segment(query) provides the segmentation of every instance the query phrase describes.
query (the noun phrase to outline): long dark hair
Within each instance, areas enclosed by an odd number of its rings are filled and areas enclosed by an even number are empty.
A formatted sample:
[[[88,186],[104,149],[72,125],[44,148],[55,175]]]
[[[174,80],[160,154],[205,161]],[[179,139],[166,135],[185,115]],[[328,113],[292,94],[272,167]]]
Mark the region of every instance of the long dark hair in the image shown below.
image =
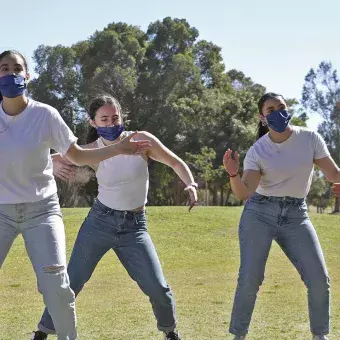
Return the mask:
[[[119,115],[122,119],[121,107],[118,101],[118,100],[111,96],[107,95],[103,95],[96,97],[91,103],[88,110],[89,119],[94,120],[97,112],[99,108],[105,105],[109,104],[115,107],[118,112]],[[92,143],[98,139],[99,137],[98,133],[96,128],[91,126],[89,130],[86,138],[86,142],[88,143]]]
[[[5,50],[7,51],[3,51],[0,55],[0,62],[5,57],[9,55],[16,55],[20,57],[23,61],[26,73],[27,71],[28,73],[28,65],[25,57],[19,52],[15,50]],[[3,99],[3,97],[0,91],[0,103]]]
[[[263,110],[264,103],[269,99],[274,99],[278,97],[282,97],[285,100],[283,96],[279,94],[271,92],[270,92],[263,95],[258,102],[258,109],[260,114],[263,114],[262,110]],[[267,134],[269,131],[269,129],[267,125],[262,125],[264,124],[260,121],[259,120],[258,127],[258,132],[257,139],[259,139],[263,136]]]

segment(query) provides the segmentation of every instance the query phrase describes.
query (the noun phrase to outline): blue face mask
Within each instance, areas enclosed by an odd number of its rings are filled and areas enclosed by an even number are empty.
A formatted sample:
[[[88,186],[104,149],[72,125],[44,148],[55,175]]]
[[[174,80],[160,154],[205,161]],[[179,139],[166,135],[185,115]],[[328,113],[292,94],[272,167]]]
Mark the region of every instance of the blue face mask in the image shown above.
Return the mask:
[[[125,129],[123,125],[121,123],[120,125],[116,125],[107,127],[97,127],[97,131],[98,135],[109,141],[113,141],[118,138]]]
[[[268,122],[268,127],[275,131],[279,133],[283,133],[287,127],[291,118],[291,116],[288,111],[284,110],[279,110],[272,112],[266,116],[267,124]]]
[[[7,75],[0,78],[0,93],[5,97],[10,98],[14,98],[23,95],[25,91],[27,86],[25,77],[24,77],[20,75]]]

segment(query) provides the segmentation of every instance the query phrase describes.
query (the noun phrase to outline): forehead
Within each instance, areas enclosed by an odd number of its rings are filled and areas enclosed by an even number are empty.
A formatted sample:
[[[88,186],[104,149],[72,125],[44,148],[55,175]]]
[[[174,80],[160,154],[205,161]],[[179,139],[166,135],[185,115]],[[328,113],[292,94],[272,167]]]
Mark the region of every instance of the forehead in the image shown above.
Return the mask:
[[[117,110],[116,106],[115,106],[111,104],[105,104],[98,109],[96,113],[96,116],[103,116],[108,115],[110,116],[115,115],[119,115],[119,111]]]
[[[10,65],[20,65],[24,68],[25,68],[24,61],[19,55],[15,54],[11,54],[7,55],[0,60],[0,66],[5,64]]]
[[[278,107],[280,105],[287,105],[282,97],[274,97],[276,98],[271,98],[266,100],[263,107],[263,111],[266,111],[268,108],[273,107]]]

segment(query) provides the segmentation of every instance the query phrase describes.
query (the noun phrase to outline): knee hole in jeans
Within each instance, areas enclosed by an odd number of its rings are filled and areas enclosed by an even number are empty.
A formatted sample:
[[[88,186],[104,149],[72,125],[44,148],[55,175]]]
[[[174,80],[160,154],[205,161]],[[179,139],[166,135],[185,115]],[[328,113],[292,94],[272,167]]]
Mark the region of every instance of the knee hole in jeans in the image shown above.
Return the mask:
[[[44,266],[42,269],[44,273],[49,274],[57,274],[63,272],[65,270],[65,266],[63,265],[53,265],[49,266]]]

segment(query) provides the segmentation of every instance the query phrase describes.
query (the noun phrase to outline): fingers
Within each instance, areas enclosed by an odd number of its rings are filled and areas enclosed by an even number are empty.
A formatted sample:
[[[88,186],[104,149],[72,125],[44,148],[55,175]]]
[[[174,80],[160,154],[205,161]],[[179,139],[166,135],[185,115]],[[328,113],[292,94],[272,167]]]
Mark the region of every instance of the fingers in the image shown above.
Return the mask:
[[[54,174],[54,176],[62,180],[67,182],[69,179],[62,174],[58,173],[59,174]]]
[[[196,204],[196,202],[192,202],[190,206],[189,207],[188,211],[190,212],[192,209]]]
[[[122,141],[126,140],[129,141],[134,137],[137,135],[138,131],[135,131],[129,135],[128,136],[123,138]]]
[[[65,177],[69,179],[74,178],[75,176],[75,171],[66,171],[62,169],[59,173]]]
[[[198,199],[197,195],[197,191],[195,187],[190,187],[186,190],[188,190],[190,197],[190,201],[189,212],[191,211],[193,207],[197,204]]]

